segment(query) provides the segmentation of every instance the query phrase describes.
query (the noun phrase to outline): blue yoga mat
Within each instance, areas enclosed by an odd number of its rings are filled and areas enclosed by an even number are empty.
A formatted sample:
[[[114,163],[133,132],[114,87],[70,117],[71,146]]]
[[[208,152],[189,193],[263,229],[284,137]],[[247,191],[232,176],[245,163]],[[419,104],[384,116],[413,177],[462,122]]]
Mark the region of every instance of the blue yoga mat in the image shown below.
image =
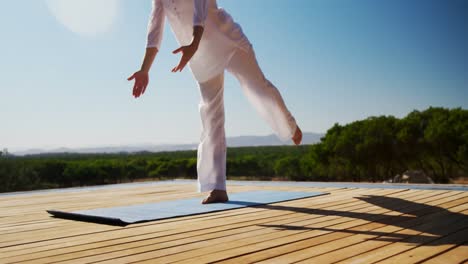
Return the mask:
[[[153,203],[97,209],[68,212],[56,210],[47,210],[47,212],[57,217],[62,218],[90,222],[123,226],[130,224],[184,216],[194,215],[253,206],[263,205],[267,204],[287,201],[312,197],[327,194],[322,192],[305,192],[275,191],[263,190],[261,191],[253,191],[230,194],[229,197],[230,201],[223,203],[216,203],[204,205],[200,203],[200,198],[186,199]]]

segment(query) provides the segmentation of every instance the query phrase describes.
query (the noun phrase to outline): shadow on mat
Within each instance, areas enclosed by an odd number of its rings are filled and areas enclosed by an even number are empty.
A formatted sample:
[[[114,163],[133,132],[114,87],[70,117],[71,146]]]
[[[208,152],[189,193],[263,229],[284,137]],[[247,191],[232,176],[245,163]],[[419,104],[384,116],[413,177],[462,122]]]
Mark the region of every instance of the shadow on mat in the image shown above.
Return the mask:
[[[409,201],[402,199],[383,196],[364,196],[356,198],[376,206],[396,212],[402,213],[403,215],[394,216],[390,215],[354,212],[332,210],[320,209],[314,209],[277,205],[260,205],[256,207],[274,210],[279,210],[327,216],[335,216],[346,217],[365,220],[371,222],[394,226],[419,232],[417,235],[413,235],[390,232],[383,232],[361,229],[359,227],[344,230],[325,227],[316,227],[285,225],[258,225],[260,226],[274,228],[280,230],[304,230],[309,231],[313,230],[377,236],[368,240],[373,240],[394,242],[404,240],[404,242],[420,244],[433,240],[430,245],[453,244],[459,244],[464,242],[457,238],[452,239],[448,238],[436,240],[437,239],[458,231],[463,232],[468,238],[468,216],[460,213],[455,213],[443,208]],[[461,221],[462,225],[457,227]]]

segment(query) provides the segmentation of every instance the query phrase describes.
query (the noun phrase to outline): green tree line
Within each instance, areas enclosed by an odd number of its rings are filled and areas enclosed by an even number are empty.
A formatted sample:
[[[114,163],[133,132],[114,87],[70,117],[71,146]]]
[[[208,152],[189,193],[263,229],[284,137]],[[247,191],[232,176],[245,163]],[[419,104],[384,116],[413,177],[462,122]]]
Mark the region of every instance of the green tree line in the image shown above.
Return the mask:
[[[430,108],[424,111],[414,111],[401,119],[390,116],[371,117],[345,125],[335,124],[317,144],[301,146],[275,146],[228,148],[227,165],[228,178],[239,178],[261,180],[281,179],[286,180],[317,181],[361,181],[378,182],[388,179],[409,169],[422,170],[436,182],[447,183],[454,178],[468,175],[468,111],[463,109]],[[197,151],[175,151],[177,152],[100,154],[75,154],[71,153],[19,156],[0,156],[0,192],[118,183],[150,179],[155,180],[179,178],[195,179],[197,175]]]

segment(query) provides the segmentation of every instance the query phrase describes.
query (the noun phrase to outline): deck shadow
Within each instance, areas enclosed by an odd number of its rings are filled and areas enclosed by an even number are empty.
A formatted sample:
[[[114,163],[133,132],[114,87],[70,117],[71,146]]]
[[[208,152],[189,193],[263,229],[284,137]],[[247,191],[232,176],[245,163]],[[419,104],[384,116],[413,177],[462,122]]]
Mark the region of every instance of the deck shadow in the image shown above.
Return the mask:
[[[294,225],[270,225],[266,224],[258,226],[273,228],[280,230],[299,230],[310,231],[314,230],[355,234],[370,235],[375,237],[368,239],[371,240],[386,241],[391,242],[404,241],[409,243],[422,244],[431,241],[431,245],[452,244],[460,244],[460,238],[455,236],[452,240],[445,236],[461,231],[465,234],[466,239],[468,242],[468,216],[460,213],[452,212],[444,208],[414,202],[398,198],[369,195],[356,198],[376,206],[403,214],[395,216],[390,215],[354,212],[296,207],[279,205],[262,205],[257,207],[268,209],[327,216],[338,216],[359,219],[384,225],[390,225],[419,232],[417,235],[402,234],[393,232],[388,233],[370,230],[344,229],[335,229],[327,227],[313,227]],[[446,237],[444,240],[438,239],[443,237]]]

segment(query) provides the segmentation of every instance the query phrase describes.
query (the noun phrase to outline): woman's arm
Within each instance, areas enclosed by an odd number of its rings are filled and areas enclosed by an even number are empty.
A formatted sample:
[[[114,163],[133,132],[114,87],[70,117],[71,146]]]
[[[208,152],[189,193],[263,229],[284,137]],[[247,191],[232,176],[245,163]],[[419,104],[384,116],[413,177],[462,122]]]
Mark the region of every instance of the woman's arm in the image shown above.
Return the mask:
[[[147,35],[147,48],[157,47],[159,51],[162,40],[164,30],[165,22],[165,13],[163,4],[161,0],[152,0],[152,9],[148,24]]]
[[[158,48],[154,47],[146,48],[146,49],[144,57],[140,71],[143,71],[149,73],[150,69],[155,58],[158,52]]]
[[[153,62],[157,54],[161,44],[163,34],[165,19],[164,9],[161,0],[152,0],[152,9],[148,24],[148,28],[146,49],[145,54],[141,68],[131,76],[127,79],[130,81],[135,79],[133,90],[133,96],[137,98],[144,93],[149,82],[149,72]]]
[[[159,50],[155,47],[151,48],[147,48],[145,54],[142,65],[139,71],[136,72],[131,76],[127,79],[129,81],[136,79],[135,80],[132,93],[135,98],[137,98],[144,93],[149,82],[149,71],[158,51]]]

